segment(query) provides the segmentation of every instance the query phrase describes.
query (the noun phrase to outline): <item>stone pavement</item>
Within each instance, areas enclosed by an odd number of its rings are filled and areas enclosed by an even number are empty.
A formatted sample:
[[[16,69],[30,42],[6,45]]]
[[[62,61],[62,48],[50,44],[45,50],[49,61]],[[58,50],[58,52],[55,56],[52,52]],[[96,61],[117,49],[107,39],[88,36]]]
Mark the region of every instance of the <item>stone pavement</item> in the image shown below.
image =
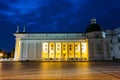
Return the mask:
[[[4,63],[5,62],[1,63],[0,64],[0,79],[41,79],[48,79],[63,80],[67,79],[82,80],[120,80],[120,62],[21,62],[10,62]]]

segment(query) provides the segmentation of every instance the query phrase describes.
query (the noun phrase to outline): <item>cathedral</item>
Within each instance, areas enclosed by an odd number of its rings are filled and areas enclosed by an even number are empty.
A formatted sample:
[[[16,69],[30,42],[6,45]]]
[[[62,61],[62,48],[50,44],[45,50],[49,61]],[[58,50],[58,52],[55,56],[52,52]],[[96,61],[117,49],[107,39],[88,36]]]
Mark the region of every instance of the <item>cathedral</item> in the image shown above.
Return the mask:
[[[96,23],[96,19],[92,18],[94,19],[91,19],[91,23],[90,24],[87,28],[85,32],[85,33],[49,33],[29,33],[25,32],[25,28],[23,32],[19,32],[19,28],[14,35],[16,38],[15,52],[14,59],[16,61],[25,61],[27,60],[34,61],[32,60],[37,61],[86,61],[103,60],[111,60],[112,58],[110,50],[111,49],[110,44],[110,38],[107,37],[106,33],[99,24]]]

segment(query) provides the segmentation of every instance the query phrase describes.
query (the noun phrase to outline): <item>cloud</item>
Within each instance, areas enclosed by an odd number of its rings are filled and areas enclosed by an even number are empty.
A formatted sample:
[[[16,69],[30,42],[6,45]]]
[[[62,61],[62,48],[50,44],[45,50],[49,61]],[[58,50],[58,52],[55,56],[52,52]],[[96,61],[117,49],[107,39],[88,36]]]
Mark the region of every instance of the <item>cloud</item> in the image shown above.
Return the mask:
[[[90,18],[93,17],[97,18],[97,23],[101,24],[102,25],[104,29],[111,28],[109,29],[113,29],[116,27],[120,26],[119,20],[120,18],[120,10],[119,12],[120,7],[119,2],[120,4],[120,0],[78,0],[0,0],[0,23],[1,27],[0,32],[1,33],[0,36],[4,36],[0,42],[0,44],[6,44],[5,40],[8,40],[7,44],[10,44],[8,43],[12,42],[10,46],[14,46],[14,38],[12,35],[16,30],[16,26],[20,24],[21,30],[25,24],[27,28],[27,31],[36,32],[84,32],[87,27],[90,23]],[[6,48],[10,50],[12,48],[6,45],[0,45],[0,47]],[[10,39],[7,38],[9,37]]]
[[[38,0],[17,0],[19,1],[10,5],[11,7],[12,8],[19,11],[21,13],[19,14],[24,14],[28,13],[32,10],[34,10],[40,6],[40,3],[38,3]]]

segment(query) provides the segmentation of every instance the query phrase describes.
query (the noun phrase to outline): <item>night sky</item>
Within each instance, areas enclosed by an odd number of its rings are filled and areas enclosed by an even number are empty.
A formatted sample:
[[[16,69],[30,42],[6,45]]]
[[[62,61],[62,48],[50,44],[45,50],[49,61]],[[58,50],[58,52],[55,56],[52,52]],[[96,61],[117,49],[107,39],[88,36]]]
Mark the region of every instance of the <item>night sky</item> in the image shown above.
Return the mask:
[[[90,23],[90,19],[94,17],[95,18],[97,19],[97,23],[101,25],[102,26],[104,30],[109,29],[113,29],[119,27],[120,27],[120,0],[0,0],[0,43],[0,49],[6,50],[7,51],[11,51],[12,47],[13,49],[15,45],[15,38],[12,34],[16,32],[16,26],[18,25],[20,26],[20,30],[22,31],[24,24],[26,27],[26,31],[29,32],[85,32],[85,31],[87,27]]]

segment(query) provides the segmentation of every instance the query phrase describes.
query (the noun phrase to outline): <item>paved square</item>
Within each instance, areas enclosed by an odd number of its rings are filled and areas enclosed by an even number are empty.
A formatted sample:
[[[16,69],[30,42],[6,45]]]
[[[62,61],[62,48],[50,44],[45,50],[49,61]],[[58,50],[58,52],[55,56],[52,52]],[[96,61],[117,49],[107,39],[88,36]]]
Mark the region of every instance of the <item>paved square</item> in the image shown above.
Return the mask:
[[[60,79],[58,80],[65,79],[72,79],[79,80],[77,79],[84,80],[120,80],[120,62],[1,62],[0,65],[0,79],[57,79],[55,80]]]

